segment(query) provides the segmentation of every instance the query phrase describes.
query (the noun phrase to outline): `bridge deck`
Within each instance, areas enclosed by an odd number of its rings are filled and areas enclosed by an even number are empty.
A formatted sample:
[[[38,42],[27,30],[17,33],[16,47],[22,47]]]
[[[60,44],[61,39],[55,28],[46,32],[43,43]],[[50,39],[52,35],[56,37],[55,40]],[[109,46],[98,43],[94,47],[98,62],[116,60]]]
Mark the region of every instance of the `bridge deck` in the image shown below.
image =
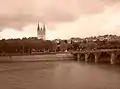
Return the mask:
[[[98,50],[91,50],[81,51],[77,51],[71,52],[75,54],[76,53],[90,53],[103,52],[111,52],[118,51],[116,52],[120,51],[120,49],[102,49]]]

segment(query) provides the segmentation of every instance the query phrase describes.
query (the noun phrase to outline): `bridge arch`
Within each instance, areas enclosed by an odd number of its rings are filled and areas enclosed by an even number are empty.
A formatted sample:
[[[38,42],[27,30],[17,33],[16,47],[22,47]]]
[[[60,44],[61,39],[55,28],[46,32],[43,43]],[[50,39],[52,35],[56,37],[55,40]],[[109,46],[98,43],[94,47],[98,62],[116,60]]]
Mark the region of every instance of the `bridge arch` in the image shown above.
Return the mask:
[[[81,54],[80,55],[80,59],[81,61],[85,61],[85,54],[83,53]]]
[[[99,61],[102,62],[109,62],[111,57],[111,53],[109,52],[101,52],[99,57]]]
[[[94,53],[90,53],[88,59],[89,62],[94,62],[95,60],[95,54]]]
[[[116,63],[119,63],[120,65],[120,54],[117,54],[116,57]]]
[[[76,61],[77,59],[77,55],[79,54],[76,53],[72,55],[75,55],[73,56]]]

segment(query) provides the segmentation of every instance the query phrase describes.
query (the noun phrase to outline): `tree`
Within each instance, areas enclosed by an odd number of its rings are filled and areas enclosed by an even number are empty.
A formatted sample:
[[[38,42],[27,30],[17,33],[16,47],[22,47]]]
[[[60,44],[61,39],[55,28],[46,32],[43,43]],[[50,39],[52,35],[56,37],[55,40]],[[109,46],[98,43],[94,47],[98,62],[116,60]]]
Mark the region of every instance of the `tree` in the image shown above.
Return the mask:
[[[86,44],[86,48],[87,50],[91,50],[95,48],[96,48],[97,44],[94,42],[87,42]]]
[[[6,52],[7,49],[6,48],[8,45],[5,39],[2,39],[0,43],[1,52]]]
[[[67,50],[71,50],[72,48],[72,44],[68,43],[67,44]]]
[[[79,49],[79,43],[77,42],[73,42],[72,45],[73,49],[75,50]]]
[[[57,48],[57,43],[53,41],[52,42],[52,47],[51,51],[52,51],[56,52]]]
[[[64,43],[66,42],[61,42],[60,46],[60,50],[63,51],[67,50],[67,44]]]

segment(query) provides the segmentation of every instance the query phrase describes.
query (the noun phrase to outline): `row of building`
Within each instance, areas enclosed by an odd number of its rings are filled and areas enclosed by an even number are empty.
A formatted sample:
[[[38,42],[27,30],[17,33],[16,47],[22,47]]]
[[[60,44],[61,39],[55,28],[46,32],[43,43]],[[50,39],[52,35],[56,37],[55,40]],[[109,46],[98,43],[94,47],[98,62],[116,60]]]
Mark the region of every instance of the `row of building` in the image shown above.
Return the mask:
[[[95,41],[93,42],[98,41],[120,41],[120,36],[112,35],[104,35],[102,36],[97,36],[91,37],[81,38],[77,38],[79,37],[75,38],[67,39],[67,43],[76,42],[84,42]],[[53,41],[56,41],[58,43],[63,40],[59,39],[56,39]]]
[[[112,35],[105,35],[101,36],[93,36],[95,37],[91,36],[93,37],[79,38],[72,38],[67,40],[68,43],[71,43],[71,41],[76,42],[90,41],[99,41],[97,40],[101,41],[105,41],[103,40],[110,41],[120,41],[120,36]],[[46,28],[44,24],[41,28],[39,25],[39,24],[38,22],[37,33],[37,39],[41,39],[46,40]],[[61,39],[55,39],[56,43],[57,42],[61,41]]]

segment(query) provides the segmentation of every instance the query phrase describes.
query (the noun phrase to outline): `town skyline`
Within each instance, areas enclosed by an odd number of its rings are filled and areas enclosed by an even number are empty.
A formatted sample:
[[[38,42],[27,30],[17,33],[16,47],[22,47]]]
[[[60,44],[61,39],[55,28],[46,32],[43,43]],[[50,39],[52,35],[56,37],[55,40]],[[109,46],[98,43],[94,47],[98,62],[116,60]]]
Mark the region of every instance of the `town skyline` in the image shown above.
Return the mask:
[[[40,23],[39,24],[39,20],[36,25],[30,27],[34,27],[35,28],[34,32],[31,32],[33,33],[29,35],[27,34],[23,34],[22,32],[24,31],[22,31],[17,30],[17,31],[13,29],[8,29],[11,30],[12,33],[13,31],[12,35],[13,34],[13,36],[7,36],[5,33],[3,38],[1,35],[1,34],[5,32],[6,33],[7,33],[8,28],[7,30],[6,28],[6,32],[5,30],[0,32],[0,40],[3,39],[15,39],[20,38],[21,39],[25,37],[27,38],[32,37],[38,37],[38,31],[37,33],[38,28],[38,23],[39,25],[39,27],[42,28],[43,28],[44,24],[45,26],[46,31],[45,29],[46,33],[45,36],[46,40],[50,40],[61,39],[66,39],[77,38],[81,38],[85,39],[83,38],[95,37],[107,35],[113,35],[120,36],[120,35],[112,34],[111,33],[109,34],[105,33],[107,34],[90,35],[84,36],[71,36],[65,37],[55,36],[54,30],[53,30],[50,32],[49,28],[48,30],[46,24]],[[26,33],[28,32],[27,31],[29,32],[29,28],[28,30],[29,27],[28,28],[24,30],[25,32],[26,30]],[[14,36],[14,34],[16,34],[17,33],[20,33],[18,34],[20,35],[17,34],[17,35],[18,36]],[[51,39],[50,36],[53,36]],[[53,33],[53,34],[50,33],[54,32]]]

